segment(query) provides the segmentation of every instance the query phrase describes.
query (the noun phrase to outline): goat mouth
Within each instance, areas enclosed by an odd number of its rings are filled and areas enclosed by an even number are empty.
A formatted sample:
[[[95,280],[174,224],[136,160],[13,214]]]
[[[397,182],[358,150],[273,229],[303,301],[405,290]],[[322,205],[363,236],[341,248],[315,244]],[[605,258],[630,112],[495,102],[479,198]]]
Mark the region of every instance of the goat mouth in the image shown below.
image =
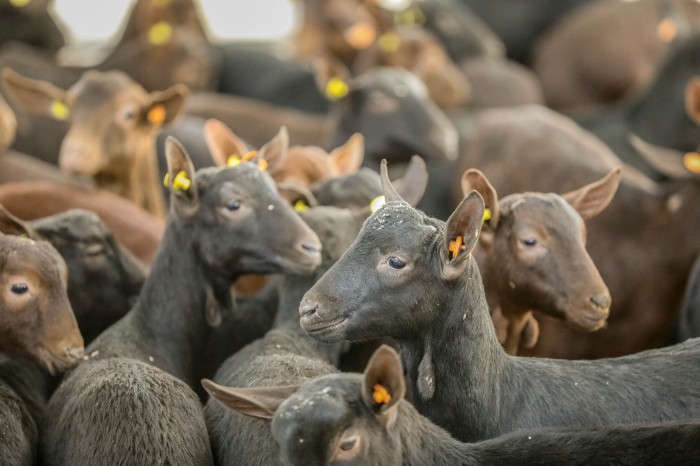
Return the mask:
[[[294,274],[307,274],[312,272],[321,264],[321,255],[319,251],[318,255],[308,255],[310,254],[302,255],[300,254],[299,258],[293,259],[278,257],[276,261],[285,271]]]
[[[312,316],[302,316],[300,320],[300,325],[309,335],[318,340],[325,342],[333,342],[342,339],[341,337],[337,336],[338,331],[342,328],[347,321],[347,317],[340,317],[329,322],[327,321],[319,321],[318,317]]]
[[[39,347],[37,350],[37,357],[41,364],[53,375],[64,371],[74,366],[82,359],[84,352],[83,348],[77,349],[66,349],[58,354],[44,347]]]
[[[593,332],[606,327],[608,314],[606,313],[584,313],[578,312],[576,313],[567,314],[566,321],[573,327],[578,330],[586,332]]]

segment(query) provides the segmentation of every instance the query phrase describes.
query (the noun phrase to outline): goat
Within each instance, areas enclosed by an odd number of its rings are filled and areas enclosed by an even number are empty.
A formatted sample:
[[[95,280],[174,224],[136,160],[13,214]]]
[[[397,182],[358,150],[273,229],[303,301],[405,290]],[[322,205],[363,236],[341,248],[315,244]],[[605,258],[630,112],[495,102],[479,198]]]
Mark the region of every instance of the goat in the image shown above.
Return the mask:
[[[510,357],[499,345],[491,321],[480,274],[471,253],[478,240],[484,213],[484,200],[475,190],[463,200],[445,224],[412,208],[396,193],[382,164],[382,182],[387,203],[369,218],[353,245],[305,296],[300,305],[300,324],[309,335],[325,343],[389,336],[398,341],[419,411],[460,440],[469,441],[490,438],[523,428],[600,426],[615,423],[636,423],[697,417],[700,409],[700,394],[692,384],[700,359],[700,340],[620,358],[595,361],[569,361]],[[582,410],[580,404],[596,398]]]
[[[61,30],[49,11],[52,0],[17,1],[4,0],[0,2],[0,46],[17,41],[37,48],[46,53],[53,54],[65,45],[65,39]]]
[[[126,463],[212,464],[211,452],[200,402],[186,382],[192,382],[197,370],[198,356],[203,349],[212,328],[220,324],[223,310],[231,307],[230,285],[241,273],[308,272],[320,263],[320,246],[317,237],[276,193],[272,179],[257,166],[269,155],[270,168],[274,167],[276,153],[259,152],[252,160],[230,168],[208,168],[195,174],[189,157],[175,140],[168,140],[166,150],[169,163],[168,185],[171,189],[171,211],[161,247],[135,307],[121,320],[101,334],[88,348],[88,358],[65,378],[50,400],[44,420],[40,455],[45,464],[113,464],[115,457]],[[101,410],[94,410],[94,405],[122,414],[105,423]],[[286,235],[277,235],[281,227]]]
[[[598,464],[640,465],[692,463],[697,460],[700,425],[698,421],[673,422],[649,425],[617,426],[583,430],[539,430],[512,434],[488,441],[469,444],[456,441],[448,433],[419,414],[413,406],[404,399],[405,389],[402,366],[398,355],[391,347],[383,346],[372,356],[363,374],[335,374],[323,376],[300,385],[253,388],[232,388],[220,386],[207,380],[202,381],[212,396],[231,409],[257,418],[272,419],[272,432],[280,448],[282,463],[288,466],[320,466],[334,464],[374,466],[397,465],[420,466],[424,465],[445,466],[451,465],[478,466],[511,464],[526,465],[560,464],[565,465]]]
[[[63,371],[83,357],[83,342],[66,293],[66,269],[65,262],[53,247],[45,242],[0,233],[0,339],[0,430],[3,440],[0,444],[0,457],[5,464],[31,466],[35,464],[37,447],[39,439],[38,426],[50,389],[49,378],[44,369],[52,373]],[[5,225],[0,225],[0,231],[6,232]]]

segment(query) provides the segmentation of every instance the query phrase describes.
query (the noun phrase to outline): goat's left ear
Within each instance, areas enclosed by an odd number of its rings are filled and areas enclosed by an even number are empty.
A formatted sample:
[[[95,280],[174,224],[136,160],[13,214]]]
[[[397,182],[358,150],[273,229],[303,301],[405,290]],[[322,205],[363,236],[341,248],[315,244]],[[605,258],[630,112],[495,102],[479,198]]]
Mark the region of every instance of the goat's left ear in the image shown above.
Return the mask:
[[[339,175],[355,173],[361,166],[364,158],[364,137],[359,133],[354,133],[345,144],[333,150],[330,154],[331,161],[335,164]]]
[[[565,200],[574,207],[585,221],[596,216],[608,206],[617,190],[621,177],[621,167],[614,167],[603,179],[587,185],[577,190],[561,195]]]
[[[163,91],[157,91],[150,94],[151,102],[145,109],[145,120],[150,124],[154,126],[166,125],[172,123],[180,114],[189,95],[189,90],[184,84],[177,84]]]
[[[469,169],[462,174],[461,185],[464,197],[473,190],[478,191],[484,199],[485,207],[485,213],[483,221],[484,227],[480,237],[481,244],[488,248],[493,242],[495,233],[500,217],[500,213],[497,192],[483,173],[477,169]]]
[[[470,259],[472,251],[478,241],[482,226],[485,207],[483,198],[478,191],[471,191],[461,202],[451,215],[446,224],[441,254],[443,265],[443,275],[447,280],[451,280],[459,276]]]
[[[272,419],[276,411],[282,403],[299,389],[298,385],[271,387],[236,388],[219,385],[207,379],[203,379],[202,384],[208,393],[228,408],[248,416],[264,419]]]
[[[277,135],[262,147],[260,149],[256,157],[252,161],[259,164],[260,160],[265,160],[269,171],[274,172],[286,155],[289,148],[289,135],[286,127],[282,126]]]
[[[396,417],[398,402],[405,397],[405,383],[401,361],[395,350],[387,345],[383,345],[376,350],[370,359],[363,375],[362,398],[364,402],[377,416],[380,422],[385,425],[392,424]]]
[[[190,215],[196,210],[199,204],[199,199],[195,176],[195,171],[190,158],[186,151],[179,141],[172,137],[167,137],[165,144],[165,151],[167,160],[168,170],[164,182],[171,192],[171,204],[179,215]]]
[[[397,192],[403,200],[413,207],[416,207],[423,197],[428,183],[428,174],[425,162],[419,155],[413,155],[402,177],[394,181],[393,184]]]
[[[34,239],[38,239],[39,235],[27,224],[11,213],[2,205],[0,205],[0,233],[10,235],[19,236],[23,236]]]

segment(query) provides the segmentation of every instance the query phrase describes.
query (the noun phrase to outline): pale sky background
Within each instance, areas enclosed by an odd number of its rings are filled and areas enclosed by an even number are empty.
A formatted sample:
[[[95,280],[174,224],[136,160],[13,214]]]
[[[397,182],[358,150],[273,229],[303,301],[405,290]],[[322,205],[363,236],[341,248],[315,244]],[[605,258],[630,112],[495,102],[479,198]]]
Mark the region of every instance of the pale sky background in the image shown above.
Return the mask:
[[[212,40],[276,40],[284,38],[293,30],[297,11],[291,0],[199,0],[202,17],[208,24]],[[77,42],[100,42],[109,40],[117,34],[133,0],[55,0],[55,11],[62,21],[70,28],[73,39]]]

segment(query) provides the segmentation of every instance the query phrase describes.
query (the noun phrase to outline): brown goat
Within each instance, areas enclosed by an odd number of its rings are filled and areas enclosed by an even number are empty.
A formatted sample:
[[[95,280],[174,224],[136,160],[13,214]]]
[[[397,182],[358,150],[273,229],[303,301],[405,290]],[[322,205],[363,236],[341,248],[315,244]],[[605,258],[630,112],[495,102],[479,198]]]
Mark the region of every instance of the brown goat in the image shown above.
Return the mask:
[[[9,70],[5,70],[3,76],[6,86],[16,100],[33,113],[59,120],[69,120],[70,128],[63,141],[59,161],[61,168],[69,172],[94,178],[99,187],[115,192],[133,201],[158,217],[165,217],[165,206],[159,179],[155,148],[155,138],[162,125],[171,123],[178,115],[188,94],[184,86],[177,85],[161,92],[149,93],[121,72],[88,72],[66,92],[49,83],[25,78]]]
[[[516,355],[523,336],[523,346],[531,349],[537,342],[539,326],[531,313],[534,309],[556,318],[565,320],[578,330],[587,332],[599,330],[604,326],[608,316],[611,302],[610,294],[585,248],[585,227],[583,222],[599,214],[611,202],[620,180],[620,168],[615,168],[602,180],[563,195],[534,193],[514,194],[499,200],[495,189],[481,172],[475,169],[467,170],[462,177],[462,189],[466,197],[474,189],[482,195],[489,213],[480,236],[481,249],[475,252],[483,278],[497,334],[507,353]]]

